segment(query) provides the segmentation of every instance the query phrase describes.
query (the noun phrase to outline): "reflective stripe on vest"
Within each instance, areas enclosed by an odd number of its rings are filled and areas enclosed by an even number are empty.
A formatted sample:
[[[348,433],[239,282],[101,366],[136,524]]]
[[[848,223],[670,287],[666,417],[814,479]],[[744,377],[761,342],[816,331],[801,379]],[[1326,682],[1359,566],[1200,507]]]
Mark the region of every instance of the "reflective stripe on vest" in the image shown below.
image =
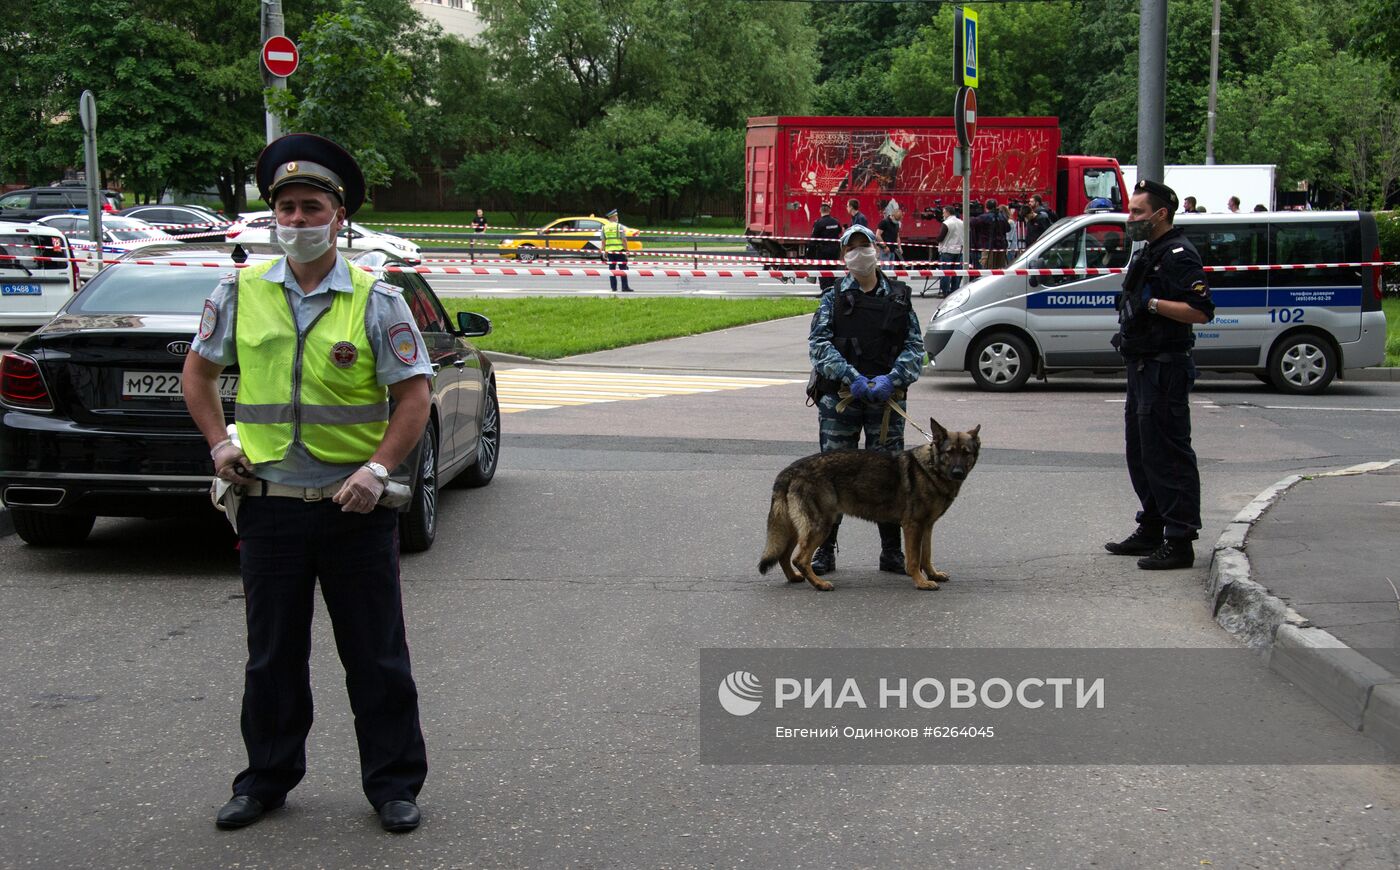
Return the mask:
[[[302,442],[313,457],[325,462],[343,464],[364,462],[372,456],[386,432],[389,412],[387,388],[377,384],[374,355],[365,327],[366,309],[374,278],[362,269],[349,267],[353,293],[331,291],[331,307],[317,317],[304,336],[298,336],[292,309],[282,286],[262,278],[275,261],[240,271],[235,332],[240,379],[234,416],[242,448],[252,463],[282,460],[293,442]]]
[[[617,222],[606,222],[603,229],[604,252],[617,253],[626,251],[626,243],[622,225]]]

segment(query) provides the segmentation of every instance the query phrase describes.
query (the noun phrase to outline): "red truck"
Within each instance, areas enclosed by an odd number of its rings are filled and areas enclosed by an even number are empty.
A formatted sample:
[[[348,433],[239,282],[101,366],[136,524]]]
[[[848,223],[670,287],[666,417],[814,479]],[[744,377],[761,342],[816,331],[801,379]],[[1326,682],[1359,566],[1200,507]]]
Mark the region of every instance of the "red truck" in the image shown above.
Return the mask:
[[[755,250],[775,258],[802,256],[806,244],[792,237],[808,238],[821,201],[833,202],[833,215],[844,224],[849,220],[844,203],[854,196],[873,228],[887,203],[893,198],[905,212],[900,237],[907,258],[929,258],[942,226],[938,213],[940,206],[962,204],[962,179],[953,174],[953,154],[958,142],[953,117],[768,117],[749,118],[746,140],[745,232]],[[972,200],[980,203],[990,196],[1003,204],[1037,194],[1062,217],[1081,214],[1096,197],[1108,200],[1114,210],[1123,210],[1128,196],[1118,162],[1112,158],[1059,155],[1060,133],[1057,117],[986,117],[978,119],[973,149]]]

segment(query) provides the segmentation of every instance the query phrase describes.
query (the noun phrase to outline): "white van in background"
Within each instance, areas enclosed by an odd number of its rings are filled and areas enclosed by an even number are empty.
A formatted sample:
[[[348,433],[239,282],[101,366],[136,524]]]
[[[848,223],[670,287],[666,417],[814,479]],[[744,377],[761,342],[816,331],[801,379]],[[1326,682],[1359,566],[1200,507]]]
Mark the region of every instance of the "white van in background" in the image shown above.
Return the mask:
[[[62,231],[37,223],[0,221],[0,329],[31,328],[46,324],[77,290],[78,274],[71,247]]]
[[[1346,369],[1378,365],[1385,359],[1386,325],[1382,304],[1380,267],[1311,268],[1207,273],[1217,313],[1212,321],[1196,326],[1195,362],[1199,369],[1252,373],[1285,393],[1319,393]],[[1122,371],[1123,359],[1109,343],[1117,329],[1116,296],[1122,286],[1123,274],[1047,277],[1004,275],[978,279],[949,296],[929,321],[924,338],[932,368],[968,371],[980,388],[996,391],[1020,390],[1029,377],[1070,370]],[[1235,214],[1178,215],[1175,222],[1200,253],[1205,266],[1376,262],[1380,256],[1375,216],[1364,212],[1259,212]],[[1125,267],[1128,259],[1124,213],[1085,214],[1056,224],[1010,268]]]

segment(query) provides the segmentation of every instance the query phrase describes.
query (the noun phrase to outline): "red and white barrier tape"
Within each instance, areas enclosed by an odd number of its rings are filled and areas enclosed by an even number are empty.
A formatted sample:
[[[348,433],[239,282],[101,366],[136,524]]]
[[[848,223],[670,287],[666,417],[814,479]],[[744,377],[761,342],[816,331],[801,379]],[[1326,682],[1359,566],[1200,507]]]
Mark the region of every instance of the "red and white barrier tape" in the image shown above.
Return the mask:
[[[379,267],[358,266],[368,272],[412,272],[420,274],[534,276],[598,276],[611,274],[641,277],[758,277],[837,278],[846,276],[846,270],[739,269],[706,269],[646,268],[610,269],[605,267],[449,266],[405,266]],[[1125,273],[1127,268],[951,269],[906,269],[887,262],[884,273],[898,277],[982,277],[1008,275],[1048,277],[1069,276],[1097,276]],[[1276,271],[1400,266],[1400,261],[1370,261],[1368,262],[1222,266],[1203,267],[1208,272]],[[102,264],[147,265],[225,269],[246,267],[254,264],[201,261],[161,260],[132,258],[102,258]],[[19,258],[12,255],[0,255],[0,264],[21,259],[51,262],[89,262],[84,258],[40,257]]]

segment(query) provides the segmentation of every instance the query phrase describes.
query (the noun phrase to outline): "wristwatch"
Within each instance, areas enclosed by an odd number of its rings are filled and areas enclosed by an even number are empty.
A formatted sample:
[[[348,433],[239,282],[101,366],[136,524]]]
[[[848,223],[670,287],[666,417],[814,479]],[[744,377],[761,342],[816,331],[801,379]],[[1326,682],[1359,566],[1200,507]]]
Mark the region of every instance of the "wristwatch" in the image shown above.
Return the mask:
[[[368,462],[363,466],[367,469],[382,483],[386,482],[389,476],[389,472],[385,466],[376,462]]]
[[[1148,299],[1147,307],[1148,311],[1153,314],[1158,314],[1158,297],[1152,297]]]

